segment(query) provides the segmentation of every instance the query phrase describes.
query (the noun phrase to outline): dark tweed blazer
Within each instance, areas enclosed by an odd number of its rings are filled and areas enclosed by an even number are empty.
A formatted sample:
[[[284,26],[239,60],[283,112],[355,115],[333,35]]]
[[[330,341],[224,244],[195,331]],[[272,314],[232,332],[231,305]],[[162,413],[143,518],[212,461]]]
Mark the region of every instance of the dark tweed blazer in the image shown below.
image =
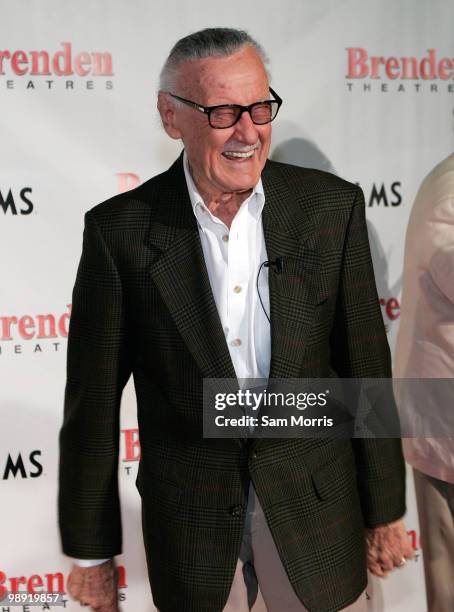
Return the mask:
[[[143,505],[143,527],[153,598],[161,612],[221,612],[227,599],[239,553],[249,479],[253,481],[282,560],[296,594],[311,612],[334,612],[354,601],[366,585],[364,529],[401,518],[404,512],[404,467],[399,440],[261,439],[248,444],[233,440],[202,439],[202,378],[236,377],[210,286],[197,227],[187,191],[181,157],[168,170],[137,188],[98,205],[86,214],[83,249],[74,290],[69,337],[64,419],[61,434],[59,517],[64,553],[79,558],[106,558],[121,553],[121,527],[117,475],[120,397],[131,372],[135,382],[142,453],[137,482]],[[270,273],[270,297],[272,355],[270,377],[390,377],[390,357],[377,296],[366,230],[364,201],[360,188],[327,173],[268,161],[262,175],[266,199],[262,217],[269,260],[279,256],[301,261],[301,267],[281,274]]]

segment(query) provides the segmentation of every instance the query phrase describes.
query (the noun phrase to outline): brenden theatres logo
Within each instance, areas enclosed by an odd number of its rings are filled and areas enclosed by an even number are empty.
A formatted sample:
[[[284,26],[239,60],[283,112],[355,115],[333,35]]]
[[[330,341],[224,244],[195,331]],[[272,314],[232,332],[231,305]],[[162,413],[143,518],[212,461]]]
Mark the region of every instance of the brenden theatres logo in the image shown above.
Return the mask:
[[[33,316],[25,314],[20,316],[10,315],[0,315],[0,356],[9,352],[20,355],[26,352],[41,353],[45,350],[59,351],[61,344],[61,339],[67,339],[72,304],[67,304],[68,311],[58,315],[50,313],[40,314]]]
[[[75,90],[79,89],[90,90],[101,87],[107,90],[113,89],[113,60],[110,52],[88,51],[74,51],[71,42],[61,42],[61,48],[52,52],[45,50],[0,50],[0,74],[5,88],[10,90],[18,88],[29,90],[42,89],[50,90],[62,87],[67,90]]]
[[[372,55],[363,47],[350,47],[346,49],[347,55],[347,72],[345,76],[348,91],[410,92],[417,93],[427,91],[433,93],[445,92],[454,94],[454,83],[450,82],[454,80],[454,58],[442,56],[434,49],[428,49],[423,56],[392,56]]]

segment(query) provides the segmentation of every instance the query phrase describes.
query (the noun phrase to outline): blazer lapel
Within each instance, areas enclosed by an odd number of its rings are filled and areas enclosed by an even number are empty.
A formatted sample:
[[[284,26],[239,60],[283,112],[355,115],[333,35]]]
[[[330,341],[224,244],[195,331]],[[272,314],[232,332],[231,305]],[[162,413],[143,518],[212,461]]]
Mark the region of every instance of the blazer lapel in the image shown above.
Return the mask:
[[[150,273],[184,341],[205,378],[236,378],[235,372],[230,356],[212,292],[199,235],[197,222],[193,213],[184,175],[182,155],[170,169],[161,176],[153,202],[153,216],[150,228],[149,242],[156,251],[156,257],[150,268]]]
[[[319,259],[317,233],[309,212],[310,206],[309,195],[306,208],[303,202],[295,201],[287,183],[278,168],[271,163],[267,163],[262,175],[265,194],[265,205],[263,211],[263,225],[268,258],[272,261],[281,256],[283,260],[283,269],[281,273],[277,273],[275,268],[271,267],[269,274],[271,338],[271,353],[270,378],[297,378],[300,374],[305,342],[312,324],[317,300],[317,289],[320,263]]]

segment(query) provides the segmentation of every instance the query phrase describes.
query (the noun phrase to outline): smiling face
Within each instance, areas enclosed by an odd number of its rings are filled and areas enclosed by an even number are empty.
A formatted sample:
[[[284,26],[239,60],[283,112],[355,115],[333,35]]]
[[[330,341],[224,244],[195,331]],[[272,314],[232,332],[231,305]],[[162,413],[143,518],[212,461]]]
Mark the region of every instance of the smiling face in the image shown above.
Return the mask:
[[[184,144],[193,178],[202,196],[217,198],[221,193],[244,192],[251,190],[258,181],[268,156],[271,139],[271,124],[254,125],[248,112],[243,113],[240,119],[234,126],[224,129],[214,129],[209,124],[207,115],[185,105],[175,103],[171,97],[160,92],[158,106],[167,133],[173,138],[181,138]],[[253,47],[246,46],[229,57],[216,57],[188,61],[182,64],[175,94],[205,106],[232,104],[248,105],[254,102],[270,98],[268,79],[261,59]]]

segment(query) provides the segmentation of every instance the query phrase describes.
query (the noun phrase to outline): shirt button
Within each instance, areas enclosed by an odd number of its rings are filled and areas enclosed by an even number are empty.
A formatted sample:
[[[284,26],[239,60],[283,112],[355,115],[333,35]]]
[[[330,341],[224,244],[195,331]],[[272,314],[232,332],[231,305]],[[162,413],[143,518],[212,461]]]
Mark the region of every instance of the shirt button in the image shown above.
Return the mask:
[[[229,238],[230,237],[226,234],[222,236],[222,239],[224,242],[228,242]]]
[[[229,512],[233,517],[237,517],[241,516],[242,511],[242,507],[241,505],[237,505],[229,508]]]
[[[242,290],[241,286],[237,285],[233,288],[233,291],[238,294],[238,292],[239,294]]]
[[[237,339],[232,340],[231,345],[234,346],[241,346],[242,342],[240,338],[235,338]]]

